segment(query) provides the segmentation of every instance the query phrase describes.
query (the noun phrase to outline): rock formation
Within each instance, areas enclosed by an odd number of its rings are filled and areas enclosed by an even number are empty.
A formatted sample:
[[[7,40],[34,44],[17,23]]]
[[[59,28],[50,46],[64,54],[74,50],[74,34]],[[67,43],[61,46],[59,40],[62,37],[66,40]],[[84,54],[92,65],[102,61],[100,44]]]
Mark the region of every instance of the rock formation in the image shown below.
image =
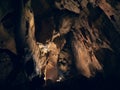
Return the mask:
[[[120,10],[120,4],[119,0],[59,0],[19,0],[18,2],[15,0],[1,0],[0,7],[0,68],[0,84],[2,85],[9,84],[11,81],[10,87],[14,88],[21,85],[21,88],[25,88],[29,90],[29,85],[34,85],[33,88],[38,88],[34,81],[39,82],[38,86],[51,85],[51,83],[55,83],[53,84],[64,82],[73,78],[83,77],[86,79],[93,79],[100,75],[103,80],[120,80],[120,68],[119,64],[120,54],[120,14],[119,16]]]

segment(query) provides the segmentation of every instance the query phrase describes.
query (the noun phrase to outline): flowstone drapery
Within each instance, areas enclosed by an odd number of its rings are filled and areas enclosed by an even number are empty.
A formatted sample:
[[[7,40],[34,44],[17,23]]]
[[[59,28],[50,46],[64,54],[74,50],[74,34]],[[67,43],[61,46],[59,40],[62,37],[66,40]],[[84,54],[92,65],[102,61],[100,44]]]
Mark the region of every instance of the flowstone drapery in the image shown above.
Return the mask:
[[[9,57],[6,58],[6,54],[11,54],[14,59],[18,59],[17,65],[20,63],[21,68],[15,73],[21,73],[25,79],[21,83],[28,81],[32,82],[37,76],[45,80],[47,86],[49,81],[56,83],[57,82],[63,82],[67,80],[76,76],[80,77],[84,76],[86,78],[93,78],[99,73],[103,75],[103,78],[115,78],[113,77],[119,78],[120,72],[119,62],[120,54],[120,24],[119,26],[120,18],[119,12],[120,8],[119,6],[120,2],[119,1],[105,0],[46,0],[19,0],[19,3],[15,0],[2,0],[0,4],[0,54],[1,52],[0,58],[0,62],[3,62],[5,57],[5,62],[11,64],[5,69],[9,68],[8,70],[2,70],[0,78],[4,82],[6,77],[10,76],[14,77],[12,70],[15,72],[13,62],[14,62],[13,58]],[[15,78],[19,78],[21,74],[14,74],[18,77]],[[7,64],[3,63],[1,67],[2,68]],[[14,6],[13,3],[17,3]],[[5,52],[5,56],[1,57],[3,56]],[[14,64],[15,64],[17,60],[16,60]],[[3,72],[7,71],[7,73]]]

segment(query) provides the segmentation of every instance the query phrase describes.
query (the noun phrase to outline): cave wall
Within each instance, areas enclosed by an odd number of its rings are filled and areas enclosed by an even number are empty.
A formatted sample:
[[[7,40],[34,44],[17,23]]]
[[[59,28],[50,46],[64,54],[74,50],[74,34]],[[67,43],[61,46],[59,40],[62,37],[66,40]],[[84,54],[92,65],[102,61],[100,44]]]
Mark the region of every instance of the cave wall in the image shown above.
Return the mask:
[[[52,82],[63,81],[78,75],[78,77],[85,76],[86,78],[90,78],[95,77],[98,73],[102,74],[102,78],[113,79],[120,79],[120,68],[119,64],[120,54],[120,24],[119,26],[120,18],[120,14],[119,16],[120,10],[120,4],[119,0],[114,1],[112,0],[75,0],[77,1],[71,0],[50,0],[52,1],[44,0],[20,0],[19,2],[12,0],[2,0],[0,4],[0,49],[1,71],[5,67],[11,67],[6,71],[7,68],[3,71],[0,77],[1,83],[6,81],[5,77],[6,78],[16,66],[13,65],[14,60],[12,60],[9,56],[11,52],[15,58],[15,64],[16,61],[22,65],[22,71],[16,72],[21,74],[16,74],[18,79],[14,81],[14,83],[19,82],[18,84],[22,84],[28,81],[32,82],[36,76],[44,78],[42,76],[43,74],[46,81],[50,79]],[[10,65],[5,66],[6,64],[1,62],[3,61],[7,63],[10,63]],[[21,82],[19,78],[21,77],[26,79]],[[4,53],[8,54],[8,59]],[[45,50],[47,46],[47,52]],[[10,53],[5,53],[9,51]],[[16,5],[12,4],[16,3]],[[15,86],[16,84],[12,85]]]

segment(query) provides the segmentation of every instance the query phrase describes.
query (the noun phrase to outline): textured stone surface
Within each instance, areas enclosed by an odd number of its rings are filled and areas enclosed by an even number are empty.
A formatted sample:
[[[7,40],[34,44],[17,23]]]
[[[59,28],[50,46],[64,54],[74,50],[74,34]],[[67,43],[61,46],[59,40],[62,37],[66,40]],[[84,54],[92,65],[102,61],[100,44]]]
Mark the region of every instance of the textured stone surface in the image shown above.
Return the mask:
[[[85,85],[90,86],[94,88],[95,85],[91,86],[92,83],[96,85],[95,87],[96,89],[98,84],[99,89],[110,89],[109,86],[111,86],[111,80],[120,80],[120,68],[119,64],[120,54],[120,14],[119,16],[120,10],[120,4],[119,0],[58,0],[31,0],[33,1],[27,0],[21,0],[14,5],[13,4],[14,0],[11,0],[11,4],[9,0],[3,0],[0,4],[0,49],[4,51],[5,49],[10,50],[10,53],[6,53],[0,52],[0,83],[4,82],[10,83],[6,79],[14,68],[14,64],[21,67],[14,69],[19,72],[13,72],[13,74],[11,82],[10,87],[17,89],[18,85],[21,89],[29,90],[30,85],[33,90],[40,88],[43,84],[48,85],[48,90],[50,84],[52,88],[60,87],[60,88],[62,84],[67,88],[72,88],[75,86],[80,89],[79,85],[81,84],[81,88]],[[15,55],[15,63],[13,63],[12,58],[10,58],[12,52],[14,53],[13,58]],[[106,85],[105,82],[110,84],[106,88],[102,87]],[[104,85],[100,82],[105,80]],[[51,83],[54,82],[53,87],[52,87]],[[59,81],[61,83],[54,84]],[[67,87],[68,84],[71,87]],[[76,83],[79,82],[80,84]]]

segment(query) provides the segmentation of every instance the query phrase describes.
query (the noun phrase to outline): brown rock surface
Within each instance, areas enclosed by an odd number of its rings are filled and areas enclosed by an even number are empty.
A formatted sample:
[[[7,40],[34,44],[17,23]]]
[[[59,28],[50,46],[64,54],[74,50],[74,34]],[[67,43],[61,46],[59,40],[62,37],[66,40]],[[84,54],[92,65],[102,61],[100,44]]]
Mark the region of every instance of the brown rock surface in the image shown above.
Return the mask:
[[[0,3],[0,50],[10,50],[10,52],[15,54],[15,60],[23,67],[19,67],[23,70],[17,72],[15,80],[13,80],[13,86],[25,83],[26,81],[33,82],[38,77],[39,79],[44,78],[49,81],[49,80],[55,83],[58,82],[63,82],[77,76],[80,77],[84,76],[87,79],[96,78],[98,74],[101,75],[103,80],[110,80],[108,79],[119,80],[120,78],[120,60],[119,62],[120,56],[120,4],[119,0],[19,0],[19,2],[12,0],[1,0]],[[6,82],[6,78],[11,71],[15,68],[11,59],[8,53],[4,55],[4,53],[0,52],[0,82]],[[15,84],[16,82],[20,82],[20,78],[23,82]],[[17,3],[14,6],[13,3]],[[24,82],[23,78],[26,80]]]

